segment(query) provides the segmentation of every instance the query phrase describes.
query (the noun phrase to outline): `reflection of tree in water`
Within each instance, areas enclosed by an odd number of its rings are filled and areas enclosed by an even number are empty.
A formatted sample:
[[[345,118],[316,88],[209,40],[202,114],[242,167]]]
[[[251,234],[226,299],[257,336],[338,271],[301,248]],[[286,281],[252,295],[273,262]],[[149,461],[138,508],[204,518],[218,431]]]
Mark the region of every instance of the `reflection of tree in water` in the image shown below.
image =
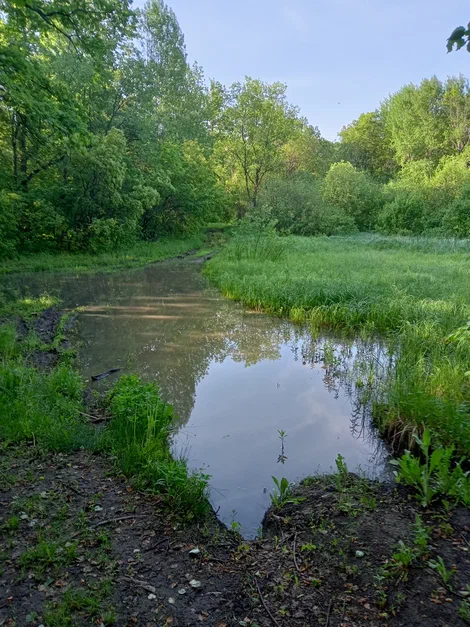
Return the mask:
[[[384,385],[393,370],[395,361],[394,353],[383,343],[377,340],[375,342],[356,339],[343,339],[323,337],[304,336],[300,343],[300,350],[302,363],[311,367],[321,367],[324,371],[323,381],[327,390],[337,398],[341,392],[350,399],[352,408],[351,417],[351,432],[354,437],[364,439],[374,450],[373,458],[383,456],[384,451],[372,422],[372,411],[374,403],[380,400]],[[294,354],[298,356],[299,344],[293,347]]]
[[[146,378],[158,382],[166,399],[173,403],[182,420],[187,423],[194,405],[197,385],[206,374],[211,362],[221,362],[228,357],[249,367],[261,361],[279,359],[282,345],[289,345],[295,360],[324,371],[323,380],[326,389],[336,397],[342,392],[350,398],[353,410],[351,428],[355,436],[376,441],[370,426],[372,389],[376,398],[380,381],[393,366],[393,360],[383,344],[324,337],[314,337],[303,328],[281,320],[253,312],[244,312],[241,307],[220,297],[215,290],[208,289],[197,266],[186,262],[179,264],[159,264],[142,269],[112,274],[72,276],[36,275],[28,278],[23,284],[32,295],[48,291],[61,297],[67,307],[86,305],[79,328],[79,335],[84,344],[80,355],[85,376],[119,365],[127,365],[126,372],[137,372]]]

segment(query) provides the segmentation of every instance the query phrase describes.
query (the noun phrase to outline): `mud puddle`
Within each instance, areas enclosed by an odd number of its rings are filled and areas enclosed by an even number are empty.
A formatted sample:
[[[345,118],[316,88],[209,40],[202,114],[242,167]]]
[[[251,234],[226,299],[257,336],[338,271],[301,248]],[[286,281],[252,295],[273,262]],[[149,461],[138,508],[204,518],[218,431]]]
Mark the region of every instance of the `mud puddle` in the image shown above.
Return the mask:
[[[83,307],[77,330],[80,368],[86,378],[115,368],[123,369],[104,380],[90,384],[102,390],[123,373],[135,373],[157,382],[165,399],[172,403],[180,418],[172,440],[175,455],[186,455],[190,468],[201,469],[211,475],[211,499],[220,519],[230,526],[232,522],[239,523],[245,536],[253,538],[270,503],[269,493],[273,488],[272,475],[294,481],[312,473],[330,471],[338,454],[343,456],[350,470],[361,470],[371,477],[382,476],[388,453],[370,424],[369,390],[393,363],[382,345],[311,336],[308,330],[262,314],[244,311],[240,306],[224,299],[206,284],[199,264],[181,261],[160,264],[136,270],[100,275],[24,275],[14,279],[22,292],[37,295],[46,292],[61,298],[65,307]]]

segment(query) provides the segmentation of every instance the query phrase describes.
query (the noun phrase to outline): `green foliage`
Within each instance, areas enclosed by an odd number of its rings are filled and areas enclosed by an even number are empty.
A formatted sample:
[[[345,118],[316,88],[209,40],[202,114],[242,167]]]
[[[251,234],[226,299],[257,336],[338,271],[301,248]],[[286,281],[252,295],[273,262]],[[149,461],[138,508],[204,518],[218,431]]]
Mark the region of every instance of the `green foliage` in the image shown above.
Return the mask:
[[[441,578],[442,581],[446,587],[450,587],[450,583],[456,569],[453,567],[449,570],[445,565],[443,558],[439,555],[436,560],[429,560],[429,566],[437,572]]]
[[[470,238],[470,185],[466,185],[460,192],[458,197],[448,205],[442,219],[442,229],[447,235],[462,238]]]
[[[259,191],[267,176],[282,170],[284,163],[282,147],[303,128],[298,116],[298,110],[287,102],[285,85],[278,83],[269,84],[247,77],[244,83],[234,83],[228,91],[221,90],[221,111],[217,126],[216,154],[222,165],[221,174],[228,181],[233,180],[243,191],[240,200],[245,207],[257,205]]]
[[[384,118],[378,111],[363,114],[349,125],[343,128],[340,134],[342,142],[340,148],[340,153],[344,160],[351,162],[356,168],[369,172],[374,178],[386,182],[397,172],[397,166],[387,133]]]
[[[291,496],[291,486],[286,478],[284,477],[280,480],[273,476],[271,476],[277,490],[270,493],[271,502],[273,507],[277,509],[283,507],[286,503],[298,504],[306,499]]]
[[[18,242],[18,209],[17,205],[21,197],[17,194],[12,194],[2,189],[0,192],[0,259],[6,258],[14,256]]]
[[[287,247],[286,241],[278,236],[275,229],[275,223],[270,220],[270,213],[261,208],[260,210],[254,212],[244,220],[240,221],[232,239],[227,248],[227,255],[228,255],[239,261],[243,259],[256,259],[262,261],[270,261],[275,262],[282,258],[286,251]]]
[[[145,384],[137,376],[122,376],[108,395],[107,400],[112,419],[104,435],[105,445],[111,449],[119,467],[126,475],[134,477],[141,486],[162,494],[172,511],[186,518],[202,515],[208,512],[207,487],[208,476],[198,473],[189,473],[186,463],[183,459],[172,459],[168,442],[168,430],[173,418],[172,407],[161,400],[157,388],[151,383]]]
[[[275,223],[276,229],[283,234],[312,235],[336,235],[354,232],[356,229],[355,220],[342,209],[327,204],[322,196],[321,183],[308,174],[304,174],[285,179],[277,178],[268,180],[260,192],[259,203],[262,209]]]
[[[322,189],[323,199],[329,204],[342,210],[353,219],[359,230],[372,230],[375,224],[377,215],[383,203],[381,188],[364,172],[356,170],[352,164],[345,162],[333,164],[326,175]]]
[[[447,51],[448,53],[453,51],[454,47],[458,50],[465,46],[470,53],[470,22],[467,28],[460,26],[454,29],[447,41]]]
[[[437,496],[448,496],[466,505],[470,505],[470,482],[469,473],[463,471],[462,466],[463,459],[453,466],[452,462],[454,450],[453,448],[437,448],[431,454],[431,432],[426,429],[421,440],[416,434],[414,439],[424,460],[408,451],[398,460],[392,460],[392,464],[399,468],[395,473],[397,481],[415,487],[422,505],[427,508]]]
[[[386,233],[403,235],[418,234],[423,232],[424,217],[426,209],[425,198],[418,192],[414,191],[399,190],[395,197],[389,202],[385,203],[378,217],[377,223],[380,230]]]
[[[416,558],[416,553],[413,547],[405,544],[402,540],[400,540],[396,550],[392,555],[392,559],[386,563],[383,569],[386,576],[394,578],[400,581],[406,581],[408,578],[408,572]]]

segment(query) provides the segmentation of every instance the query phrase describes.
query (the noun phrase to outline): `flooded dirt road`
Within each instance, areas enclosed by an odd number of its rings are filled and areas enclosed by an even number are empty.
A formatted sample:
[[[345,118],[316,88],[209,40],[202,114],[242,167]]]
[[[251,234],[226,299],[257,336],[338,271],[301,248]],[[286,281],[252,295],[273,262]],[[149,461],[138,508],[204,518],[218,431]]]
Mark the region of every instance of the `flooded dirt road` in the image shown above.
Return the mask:
[[[211,475],[211,500],[220,518],[228,525],[234,520],[242,525],[242,533],[248,537],[256,535],[273,489],[272,475],[294,481],[314,472],[325,472],[334,467],[336,455],[341,454],[352,471],[360,468],[370,476],[381,476],[386,465],[387,451],[370,426],[367,389],[392,361],[382,346],[325,337],[313,337],[307,329],[258,313],[245,311],[238,305],[223,299],[217,291],[209,287],[201,274],[201,265],[186,260],[158,264],[141,269],[111,274],[73,276],[45,274],[25,275],[7,278],[10,284],[25,293],[37,295],[46,291],[61,298],[65,307],[84,307],[78,318],[79,366],[86,379],[112,368],[123,369],[104,381],[90,384],[101,389],[123,373],[136,373],[160,386],[163,397],[174,406],[180,418],[172,441],[175,455],[185,454],[191,468],[202,469]]]

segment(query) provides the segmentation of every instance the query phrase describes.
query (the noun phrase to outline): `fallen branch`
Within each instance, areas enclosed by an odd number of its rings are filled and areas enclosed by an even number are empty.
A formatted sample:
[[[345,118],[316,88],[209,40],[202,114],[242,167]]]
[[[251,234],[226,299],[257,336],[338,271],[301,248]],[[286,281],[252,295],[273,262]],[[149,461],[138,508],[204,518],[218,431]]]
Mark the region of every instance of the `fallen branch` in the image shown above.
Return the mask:
[[[329,627],[330,622],[330,618],[332,605],[333,598],[331,598],[329,603],[327,615],[326,623],[325,627]]]
[[[293,546],[293,558],[296,571],[300,573],[300,570],[297,562],[296,555],[296,548],[297,532],[296,532],[294,537]]]
[[[123,579],[138,586],[151,593],[155,594],[156,590],[157,589],[149,584],[150,583],[144,582],[124,575]]]
[[[103,416],[99,417],[100,416],[96,416],[80,411],[78,413],[83,416],[88,418],[91,419],[92,422],[96,423],[105,421],[107,418]]]
[[[274,616],[272,614],[264,599],[258,582],[255,576],[254,579],[259,595],[261,601],[263,605],[263,606],[271,620],[276,627],[280,627]]]
[[[125,515],[127,516],[122,516],[111,519],[107,519],[91,525],[88,527],[91,528],[101,527],[100,526],[124,520],[139,518],[135,515]]]

